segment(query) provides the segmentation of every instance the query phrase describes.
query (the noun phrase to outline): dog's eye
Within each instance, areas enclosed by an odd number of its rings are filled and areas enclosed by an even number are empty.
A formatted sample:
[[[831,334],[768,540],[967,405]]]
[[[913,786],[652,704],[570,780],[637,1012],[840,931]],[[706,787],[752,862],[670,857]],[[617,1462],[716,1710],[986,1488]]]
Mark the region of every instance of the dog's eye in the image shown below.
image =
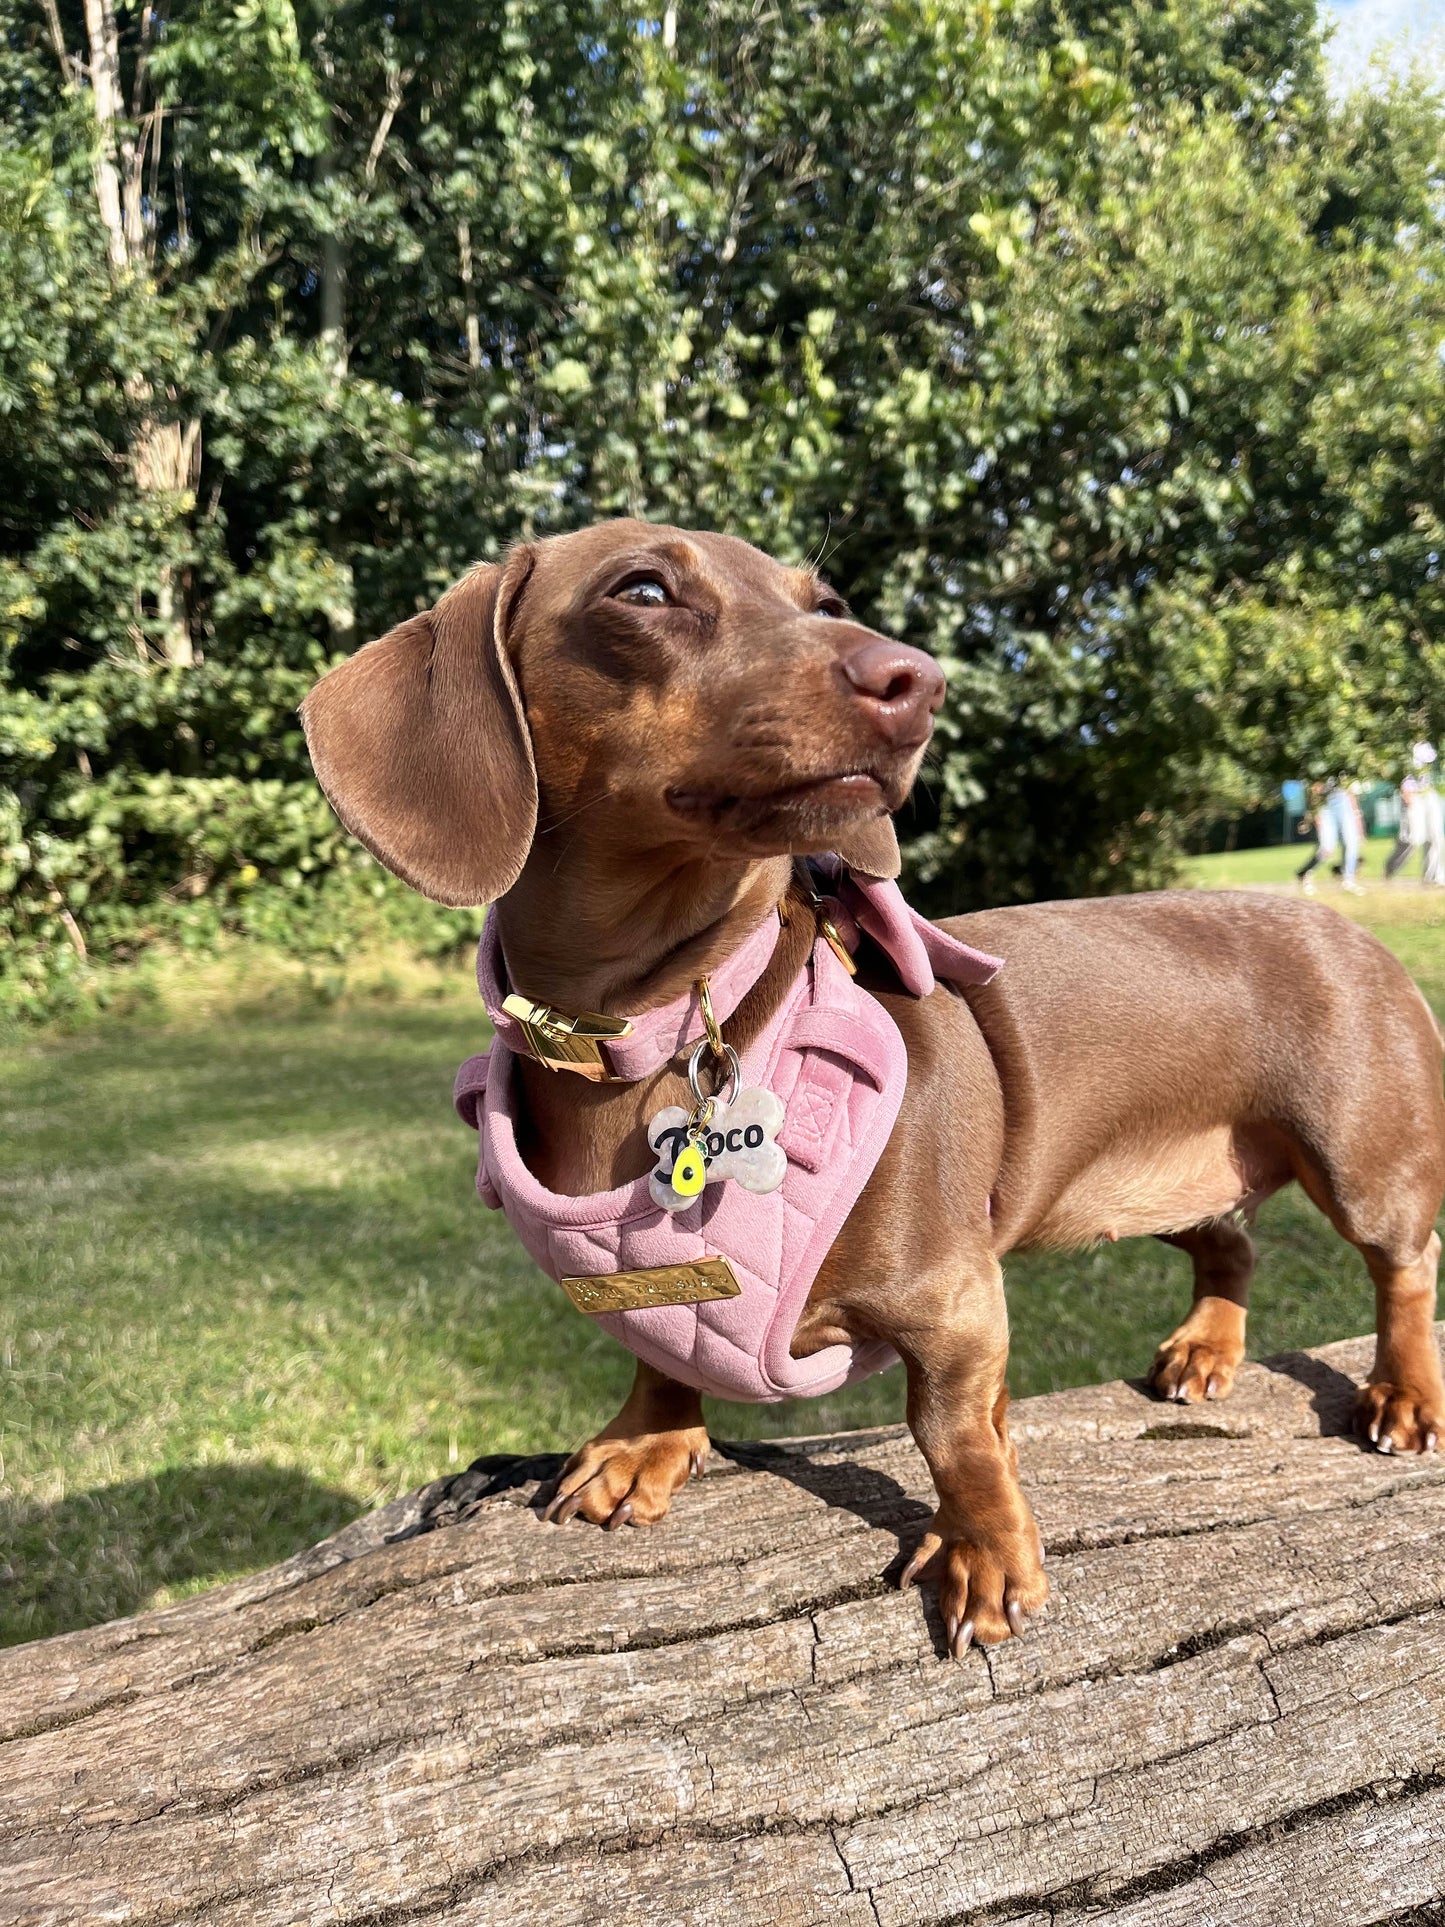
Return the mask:
[[[664,584],[656,578],[641,578],[629,582],[613,592],[613,599],[635,606],[657,608],[669,606],[673,599]]]
[[[846,619],[848,615],[847,605],[840,599],[835,597],[829,597],[820,602],[815,611],[816,614],[833,619]]]

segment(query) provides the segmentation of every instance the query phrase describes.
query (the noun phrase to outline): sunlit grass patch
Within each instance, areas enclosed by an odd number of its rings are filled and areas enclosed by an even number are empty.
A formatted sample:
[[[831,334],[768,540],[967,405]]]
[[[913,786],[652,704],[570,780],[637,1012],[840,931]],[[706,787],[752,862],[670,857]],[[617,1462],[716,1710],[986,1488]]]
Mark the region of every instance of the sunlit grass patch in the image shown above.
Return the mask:
[[[0,1638],[20,1639],[147,1607],[286,1556],[365,1508],[486,1452],[567,1449],[612,1413],[631,1378],[631,1360],[571,1306],[473,1193],[475,1141],[450,1108],[452,1072],[487,1036],[468,970],[430,967],[393,992],[394,960],[357,966],[336,998],[314,997],[291,965],[230,956],[217,973],[185,967],[155,1000],[67,1035],[28,1033],[0,1051]],[[1140,1372],[1188,1300],[1188,1263],[1147,1239],[1082,1253],[1016,1258],[1008,1267],[1015,1395]],[[1307,1205],[1288,1193],[1266,1207],[1250,1344],[1255,1355],[1366,1330],[1373,1314],[1363,1266]],[[709,1419],[718,1437],[828,1431],[901,1419],[902,1379],[897,1371],[826,1399],[769,1407],[712,1405]],[[1392,890],[1341,904],[1379,930],[1445,1008],[1445,908],[1432,893]]]

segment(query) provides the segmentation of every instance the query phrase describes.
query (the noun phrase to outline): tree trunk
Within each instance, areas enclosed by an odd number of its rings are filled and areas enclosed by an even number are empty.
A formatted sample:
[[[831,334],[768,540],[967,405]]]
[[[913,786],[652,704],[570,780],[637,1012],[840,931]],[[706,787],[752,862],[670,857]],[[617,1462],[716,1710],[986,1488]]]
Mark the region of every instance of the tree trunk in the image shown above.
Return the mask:
[[[463,220],[457,223],[457,233],[463,291],[468,364],[472,370],[480,369],[482,361],[479,316],[473,278],[473,259],[470,222]]]
[[[132,457],[138,485],[143,491],[172,497],[179,517],[192,511],[200,474],[201,422],[194,418],[185,424],[155,421],[147,417],[138,432]],[[197,658],[183,600],[177,596],[174,566],[164,560],[156,566],[156,624],[165,661],[173,667],[191,667]]]
[[[1228,1405],[1179,1409],[1120,1383],[1020,1402],[1013,1430],[1049,1554],[1053,1601],[1025,1639],[946,1661],[932,1600],[888,1582],[930,1510],[926,1469],[902,1430],[727,1450],[659,1528],[618,1532],[541,1525],[530,1502],[553,1461],[486,1460],[376,1514],[274,1570],[158,1613],[0,1654],[0,1920],[234,1927],[427,1921],[437,1927],[778,1923],[873,1927],[984,1920],[1017,1927],[1338,1927],[1431,1919],[1445,1881],[1445,1474],[1439,1458],[1381,1458],[1340,1435],[1369,1344],[1357,1341],[1246,1368]]]
[[[321,235],[320,296],[320,344],[334,392],[341,389],[349,372],[349,351],[346,326],[347,258],[342,238],[335,225],[335,205],[326,208],[327,227]],[[340,520],[328,514],[324,520],[324,540],[330,564],[329,591],[325,606],[330,647],[337,655],[350,653],[355,643],[354,576]],[[334,179],[333,155],[330,145],[315,158],[315,181],[321,188]],[[329,57],[323,60],[322,69],[328,82],[333,78]],[[323,453],[321,463],[324,479],[327,461]]]
[[[134,264],[139,252],[139,236],[129,233],[123,205],[128,207],[132,197],[124,193],[116,148],[123,143],[123,97],[121,87],[117,22],[111,0],[83,0],[88,45],[91,96],[98,134],[93,164],[93,176],[98,208],[105,231],[112,272],[122,274]],[[129,173],[134,167],[133,141],[123,156]]]
[[[341,238],[335,226],[335,209],[328,206],[326,216],[328,224],[321,235],[321,258],[319,284],[320,342],[334,382],[341,383],[348,370],[348,351],[345,314],[346,258]],[[332,151],[329,146],[315,157],[314,175],[317,186],[323,188],[332,181],[334,174]]]
[[[148,150],[158,162],[164,126],[164,109],[158,105],[143,113],[153,14],[146,12],[136,64],[131,120],[125,118],[118,23],[112,0],[84,0],[91,105],[97,129],[93,174],[97,208],[105,232],[112,275],[117,281],[132,274],[149,276],[153,247],[144,219],[144,175]],[[148,411],[139,424],[130,454],[137,485],[144,493],[169,496],[177,518],[191,514],[200,466],[200,420],[180,422],[157,419]],[[163,659],[171,666],[188,667],[196,660],[188,614],[177,592],[173,563],[158,562],[155,582],[156,622]],[[50,32],[68,89],[74,83],[57,7],[49,0],[46,9]],[[125,383],[129,399],[146,405],[154,396],[147,377],[137,373]]]

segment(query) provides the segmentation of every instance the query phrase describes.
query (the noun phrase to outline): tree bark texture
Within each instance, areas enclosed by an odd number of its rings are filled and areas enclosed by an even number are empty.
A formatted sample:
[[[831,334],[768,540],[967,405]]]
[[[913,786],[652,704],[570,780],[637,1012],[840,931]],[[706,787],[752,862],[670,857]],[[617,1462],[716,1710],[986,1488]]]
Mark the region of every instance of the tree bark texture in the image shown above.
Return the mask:
[[[530,1502],[558,1461],[493,1459],[415,1493],[271,1571],[152,1614],[0,1654],[0,1922],[229,1927],[426,1922],[435,1927],[777,1923],[870,1927],[985,1921],[1013,1927],[1372,1927],[1439,1920],[1445,1861],[1445,1463],[1370,1454],[1347,1436],[1347,1406],[1371,1345],[1353,1341],[1244,1368],[1229,1403],[1180,1409],[1122,1382],[1019,1402],[1011,1415],[1024,1478],[1047,1545],[1053,1600],[1024,1639],[947,1661],[932,1599],[890,1583],[931,1510],[926,1470],[903,1430],[723,1449],[661,1527],[617,1532],[543,1526]]]

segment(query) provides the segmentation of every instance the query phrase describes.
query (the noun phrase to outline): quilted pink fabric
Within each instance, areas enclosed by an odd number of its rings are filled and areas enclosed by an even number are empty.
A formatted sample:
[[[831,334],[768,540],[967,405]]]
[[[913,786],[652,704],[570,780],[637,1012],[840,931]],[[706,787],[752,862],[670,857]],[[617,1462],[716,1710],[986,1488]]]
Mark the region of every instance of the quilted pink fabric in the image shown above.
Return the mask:
[[[454,1100],[462,1117],[479,1130],[479,1190],[487,1204],[502,1208],[535,1261],[554,1278],[681,1263],[721,1254],[730,1261],[742,1289],[738,1298],[598,1315],[598,1322],[638,1357],[708,1394],[747,1402],[820,1395],[895,1362],[890,1347],[836,1345],[801,1360],[790,1356],[791,1339],[819,1266],[875,1167],[897,1117],[907,1079],[907,1054],[898,1028],[881,1004],[852,979],[821,940],[771,1023],[743,1058],[743,1085],[763,1084],[783,1101],[787,1116],[779,1138],[789,1163],[780,1189],[762,1196],[727,1181],[708,1186],[688,1210],[670,1214],[653,1205],[645,1179],[582,1199],[551,1194],[535,1180],[516,1148],[518,1081],[512,1051],[499,1035],[490,1052],[466,1061],[458,1075]],[[894,884],[837,875],[837,908],[893,955],[903,986],[919,997],[933,992],[936,980],[987,982],[1000,963],[953,940],[910,910]],[[500,1003],[501,949],[493,937],[491,955],[479,961],[479,980]],[[774,927],[753,978],[762,973],[777,935]],[[696,1009],[695,998],[674,1007],[679,1021]],[[729,1005],[734,1008],[748,986],[729,985]],[[695,1041],[684,1020],[682,1044]],[[673,1035],[672,1020],[653,1032]]]

